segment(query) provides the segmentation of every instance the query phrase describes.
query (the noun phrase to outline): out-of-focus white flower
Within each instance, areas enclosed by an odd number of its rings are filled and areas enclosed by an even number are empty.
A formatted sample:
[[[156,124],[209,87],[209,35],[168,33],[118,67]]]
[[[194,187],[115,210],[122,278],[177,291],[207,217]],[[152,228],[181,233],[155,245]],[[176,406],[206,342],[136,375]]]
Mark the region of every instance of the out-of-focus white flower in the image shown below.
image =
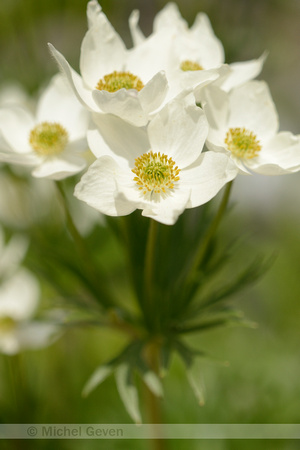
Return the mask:
[[[215,86],[210,86],[205,90],[204,107],[210,127],[207,142],[208,149],[228,154],[242,173],[255,172],[266,175],[276,175],[300,171],[300,135],[296,136],[289,132],[278,132],[279,126],[277,112],[266,83],[262,81],[251,81],[227,93]]]
[[[0,223],[7,227],[15,229],[23,230],[48,218],[55,211],[56,203],[56,187],[51,180],[45,179],[37,179],[33,177],[28,178],[22,177],[18,177],[4,170],[0,172]],[[20,168],[20,166],[14,166],[14,168]],[[22,167],[23,171],[26,168]]]
[[[14,105],[0,108],[0,161],[35,167],[32,173],[35,177],[45,177],[55,179],[61,179],[79,172],[87,166],[86,155],[87,150],[86,131],[89,119],[89,113],[77,100],[62,74],[57,74],[52,80],[41,96],[37,106],[37,111],[35,116],[23,107]]]
[[[102,149],[102,156],[92,165],[75,188],[75,196],[105,214],[115,216],[127,215],[137,209],[143,210],[142,214],[168,225],[174,224],[178,217],[185,209],[198,206],[212,199],[225,184],[236,176],[236,169],[227,156],[211,152],[201,153],[208,131],[207,121],[203,111],[194,104],[194,97],[191,95],[170,101],[154,118],[148,126],[147,131],[131,126],[112,116],[98,117],[97,126],[107,131],[104,136],[95,129],[90,140],[91,149]],[[115,133],[109,133],[113,128]]]
[[[217,74],[217,83],[222,89],[227,91],[254,78],[261,72],[264,61],[266,57],[266,53],[257,59],[225,65],[225,56],[222,43],[215,35],[208,17],[205,13],[198,13],[191,28],[182,17],[176,3],[169,2],[154,18],[152,34],[146,38],[138,26],[139,12],[134,9],[129,20],[129,24],[133,41],[135,47],[140,47],[140,53],[142,54],[145,43],[159,37],[160,43],[160,51],[163,55],[166,50],[164,71],[165,69],[171,86],[176,82],[185,86],[193,84],[195,89],[199,83],[195,93],[200,102],[199,90]],[[205,83],[204,79],[209,73],[211,75]]]
[[[0,229],[0,352],[7,354],[14,354],[24,349],[31,348],[39,348],[49,344],[58,332],[58,327],[50,323],[31,320],[38,306],[40,292],[39,285],[36,278],[26,269],[19,266],[25,254],[27,247],[27,241],[23,238],[19,236],[13,236],[5,246],[2,229]]]
[[[34,105],[34,101],[27,93],[20,84],[15,82],[13,83],[5,83],[0,86],[0,107],[11,105],[22,105],[26,108],[33,109]]]
[[[28,248],[28,240],[24,237],[20,235],[13,235],[10,240],[6,245],[4,233],[0,226],[0,279],[5,279],[12,275],[19,267],[21,263],[24,258]]]

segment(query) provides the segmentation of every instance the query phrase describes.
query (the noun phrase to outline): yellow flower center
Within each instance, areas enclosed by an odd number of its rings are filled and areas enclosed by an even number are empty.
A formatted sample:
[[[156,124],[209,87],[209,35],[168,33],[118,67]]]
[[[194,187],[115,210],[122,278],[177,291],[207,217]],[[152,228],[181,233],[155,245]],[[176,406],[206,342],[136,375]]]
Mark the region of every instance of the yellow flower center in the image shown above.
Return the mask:
[[[137,158],[136,157],[134,169],[131,170],[135,175],[134,180],[140,190],[142,190],[144,195],[148,192],[161,193],[161,192],[165,193],[169,190],[173,189],[175,184],[179,179],[179,173],[180,171],[171,157],[169,158],[165,154],[155,153],[151,151]]]
[[[140,79],[140,78],[134,75],[129,72],[119,72],[115,71],[111,73],[104,76],[102,80],[101,78],[95,88],[99,90],[104,90],[110,92],[115,92],[123,88],[127,89],[135,89],[139,91],[143,89],[144,85]]]
[[[62,152],[65,148],[68,143],[69,138],[68,133],[59,123],[51,122],[42,122],[32,129],[30,133],[29,140],[31,146],[36,153],[41,156],[47,156],[56,155]]]
[[[5,316],[0,318],[0,334],[4,334],[13,330],[15,326],[15,321],[10,317]]]
[[[244,128],[230,128],[226,135],[225,139],[225,143],[233,155],[237,157],[242,158],[250,159],[256,157],[259,153],[261,149],[261,146],[256,136],[253,132],[248,130]]]
[[[184,60],[180,65],[180,69],[183,71],[194,71],[203,70],[203,67],[199,64],[196,62],[189,60]]]

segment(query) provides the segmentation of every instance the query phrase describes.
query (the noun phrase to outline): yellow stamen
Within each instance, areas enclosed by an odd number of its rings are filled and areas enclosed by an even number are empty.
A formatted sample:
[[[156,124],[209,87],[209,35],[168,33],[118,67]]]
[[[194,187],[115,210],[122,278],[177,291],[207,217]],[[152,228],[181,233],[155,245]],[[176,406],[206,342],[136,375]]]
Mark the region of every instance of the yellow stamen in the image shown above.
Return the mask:
[[[134,180],[139,188],[144,194],[153,192],[158,194],[162,192],[163,193],[173,189],[176,182],[180,179],[179,174],[180,170],[177,166],[175,167],[175,163],[172,158],[160,153],[154,153],[151,151],[135,159],[135,167],[131,170],[135,175]]]
[[[42,122],[32,129],[30,133],[29,140],[31,146],[36,153],[41,156],[47,156],[56,155],[62,152],[65,148],[68,143],[68,133],[65,128],[58,123]]]
[[[203,70],[203,67],[199,64],[196,62],[189,60],[185,60],[181,63],[180,68],[183,71],[194,71]]]
[[[233,155],[237,157],[242,158],[250,159],[256,157],[259,153],[261,149],[261,146],[256,136],[253,132],[248,130],[244,128],[230,128],[226,135],[225,139],[225,143]]]
[[[115,71],[111,73],[104,76],[102,80],[101,78],[95,88],[99,90],[104,90],[110,92],[115,92],[123,88],[127,89],[135,89],[139,91],[143,89],[144,85],[140,79],[140,78],[134,75],[129,72],[119,72]]]

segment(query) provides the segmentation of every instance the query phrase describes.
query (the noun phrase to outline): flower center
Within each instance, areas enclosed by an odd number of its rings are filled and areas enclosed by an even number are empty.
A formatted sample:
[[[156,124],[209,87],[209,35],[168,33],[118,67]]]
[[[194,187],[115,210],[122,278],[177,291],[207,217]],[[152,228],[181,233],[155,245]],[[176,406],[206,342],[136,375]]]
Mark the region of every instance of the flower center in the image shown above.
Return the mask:
[[[180,69],[183,71],[194,71],[203,70],[203,67],[199,64],[196,62],[189,60],[184,60],[180,65]]]
[[[161,192],[165,193],[174,188],[174,184],[180,179],[179,176],[180,168],[179,170],[172,158],[168,158],[165,154],[155,153],[151,151],[135,159],[135,167],[131,170],[135,175],[134,180],[140,190],[142,190],[144,195],[148,192],[161,193]]]
[[[244,128],[230,128],[226,135],[225,139],[225,143],[233,155],[237,157],[242,158],[250,159],[256,157],[259,153],[261,149],[261,146],[256,136],[253,132],[248,130]]]
[[[115,71],[106,75],[101,79],[99,80],[97,86],[96,84],[96,89],[100,90],[104,90],[110,92],[115,92],[123,88],[127,89],[135,89],[139,91],[143,89],[144,85],[140,79],[140,78],[136,76],[129,72],[119,72]]]
[[[52,122],[42,122],[32,129],[30,133],[29,140],[31,146],[36,153],[41,156],[47,156],[56,155],[62,152],[65,148],[68,143],[68,132],[60,124]]]
[[[12,318],[5,316],[0,318],[0,334],[4,334],[13,330],[15,326],[15,322]]]

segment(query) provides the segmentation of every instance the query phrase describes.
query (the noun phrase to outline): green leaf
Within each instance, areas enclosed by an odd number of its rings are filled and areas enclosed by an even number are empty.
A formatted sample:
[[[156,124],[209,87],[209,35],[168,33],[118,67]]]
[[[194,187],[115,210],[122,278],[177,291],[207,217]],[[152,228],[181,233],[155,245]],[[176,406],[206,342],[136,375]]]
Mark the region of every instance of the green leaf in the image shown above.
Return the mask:
[[[154,372],[149,370],[142,375],[142,377],[145,383],[151,392],[158,397],[163,397],[163,389],[162,384],[159,378]]]
[[[162,379],[167,373],[170,365],[170,364],[172,353],[173,350],[170,342],[168,345],[167,343],[161,347],[160,356],[160,372],[159,374]]]
[[[90,393],[93,390],[100,384],[111,374],[113,370],[113,366],[104,365],[102,365],[96,369],[85,385],[83,389],[82,394],[83,397],[87,397]]]
[[[132,381],[132,372],[130,368],[127,364],[122,364],[116,369],[115,376],[118,390],[121,398],[127,411],[135,423],[142,423],[139,407],[138,400],[138,392],[136,387]]]
[[[194,359],[191,365],[186,368],[186,370],[187,378],[192,389],[200,405],[203,406],[205,402],[204,397],[204,387],[203,382],[201,378],[200,373],[199,361],[196,359]]]

